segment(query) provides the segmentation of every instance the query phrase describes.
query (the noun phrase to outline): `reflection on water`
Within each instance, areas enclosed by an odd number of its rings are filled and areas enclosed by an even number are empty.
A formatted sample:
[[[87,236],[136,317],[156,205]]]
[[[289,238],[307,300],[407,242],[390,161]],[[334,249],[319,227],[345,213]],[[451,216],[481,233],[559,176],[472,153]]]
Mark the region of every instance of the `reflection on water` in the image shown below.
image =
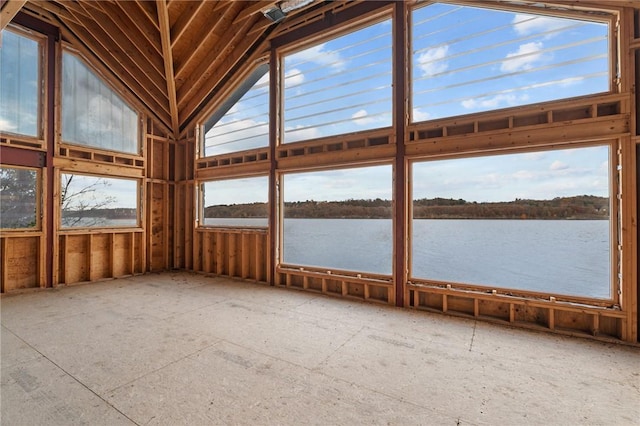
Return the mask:
[[[529,290],[542,292],[604,298],[610,297],[610,261],[609,222],[605,220],[570,221],[566,220],[413,220],[412,277],[445,281],[464,282],[489,286]],[[388,274],[392,272],[392,220],[376,219],[286,219],[284,230],[284,259],[285,263]]]

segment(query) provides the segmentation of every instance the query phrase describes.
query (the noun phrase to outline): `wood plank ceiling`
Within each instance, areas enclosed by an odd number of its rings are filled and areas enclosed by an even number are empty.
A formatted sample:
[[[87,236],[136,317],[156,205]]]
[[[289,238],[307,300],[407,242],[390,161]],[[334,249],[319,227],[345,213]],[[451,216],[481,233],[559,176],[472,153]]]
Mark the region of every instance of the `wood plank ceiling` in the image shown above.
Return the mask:
[[[264,35],[278,26],[263,15],[262,11],[274,5],[276,1],[250,1],[133,0],[124,1],[108,0],[58,0],[54,1],[32,0],[27,1],[5,0],[0,3],[6,16],[13,16],[21,6],[23,11],[60,27],[63,39],[72,43],[82,54],[94,56],[105,72],[112,73],[121,84],[129,88],[146,108],[171,131],[177,136],[231,69],[255,50],[265,48]],[[318,5],[318,0],[305,3],[292,15]]]

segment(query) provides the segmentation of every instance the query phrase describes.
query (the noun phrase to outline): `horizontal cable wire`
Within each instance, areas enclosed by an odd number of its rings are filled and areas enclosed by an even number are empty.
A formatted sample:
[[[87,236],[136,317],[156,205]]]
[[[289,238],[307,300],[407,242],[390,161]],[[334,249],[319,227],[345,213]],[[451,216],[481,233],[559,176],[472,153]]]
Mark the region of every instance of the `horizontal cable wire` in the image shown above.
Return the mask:
[[[523,86],[506,89],[469,96],[454,98],[456,99],[449,99],[439,102],[418,105],[413,107],[415,110],[429,106],[435,106],[458,102],[471,99],[481,99],[487,97],[516,92],[559,84],[561,84],[568,79],[566,78],[556,80],[531,84]],[[589,74],[578,77],[585,80],[608,75],[608,72],[598,72]]]
[[[288,90],[302,86],[311,83],[333,78],[338,75],[345,74],[348,72],[347,71],[330,73],[326,74],[321,77],[311,80],[304,81],[298,84],[290,85],[286,85],[286,80],[291,79],[298,76],[308,74],[312,74],[313,72],[327,68],[328,67],[322,66],[312,69],[298,72],[298,73],[293,74],[285,76],[285,89]],[[356,72],[370,67],[388,62],[391,63],[391,58],[383,60],[376,62],[370,62],[359,67],[349,68],[348,73],[355,73]],[[380,49],[376,49],[376,51],[381,51],[386,49],[390,50],[390,46],[386,46]],[[352,59],[363,56],[366,56],[366,54],[361,54],[348,59]]]
[[[495,60],[467,66],[433,74],[427,77],[416,78],[414,81],[420,81],[456,73],[499,63],[503,63],[515,59],[525,58],[530,56],[539,55],[568,48],[586,44],[590,44],[599,41],[606,40],[606,38],[592,38],[594,39],[583,40],[573,43],[518,55],[512,56],[506,59],[503,58]],[[557,63],[530,69],[508,73],[504,73],[493,76],[489,79],[497,79],[529,72],[533,70],[538,71],[538,70],[551,69],[557,66],[561,66],[571,63],[567,62]],[[586,61],[609,57],[605,54],[595,55],[580,58],[573,60]],[[425,92],[417,92],[414,94],[420,94]],[[448,86],[442,88],[448,88]]]
[[[350,118],[338,120],[333,121],[324,123],[319,125],[313,125],[288,129],[285,129],[285,134],[288,134],[309,129],[326,127],[326,126],[359,120],[368,119],[374,117],[384,116],[385,115],[390,114],[390,112],[383,112],[381,113],[377,113],[358,118]]]
[[[604,54],[600,54],[576,59],[529,69],[496,75],[489,76],[484,78],[462,82],[425,90],[419,92],[415,92],[414,95],[419,95],[431,92],[436,92],[442,90],[471,85],[474,84],[481,83],[493,80],[498,80],[503,78],[534,73],[539,71],[563,67],[568,65],[572,65],[597,59],[601,59],[608,58],[608,55]],[[559,80],[560,81],[573,77],[566,77]]]

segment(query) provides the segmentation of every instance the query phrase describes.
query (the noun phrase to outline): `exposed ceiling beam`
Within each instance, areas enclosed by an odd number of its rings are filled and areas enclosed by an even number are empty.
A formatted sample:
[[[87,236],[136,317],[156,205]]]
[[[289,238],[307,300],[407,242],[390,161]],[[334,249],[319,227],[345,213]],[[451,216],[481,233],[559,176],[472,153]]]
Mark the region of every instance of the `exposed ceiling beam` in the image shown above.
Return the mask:
[[[161,43],[157,26],[151,23],[147,16],[139,6],[139,2],[129,1],[120,1],[116,2],[112,2],[110,7],[105,7],[108,13],[125,15],[130,23],[144,36],[155,49],[155,51],[158,55],[162,54],[161,47]]]
[[[237,23],[255,14],[274,6],[276,3],[276,1],[269,0],[265,1],[255,1],[250,5],[245,7],[241,13],[237,16],[233,23]]]
[[[188,27],[189,27],[193,20],[205,4],[207,2],[190,2],[186,9],[183,11],[174,24],[171,29],[171,48],[175,45]]]
[[[154,0],[138,0],[136,2],[144,12],[150,22],[158,29],[157,14],[157,9],[153,1]]]
[[[179,132],[178,112],[174,74],[172,50],[171,47],[169,18],[166,0],[156,0],[162,49],[167,86],[167,92],[169,100],[172,130],[176,138]]]
[[[122,14],[109,14],[104,12],[102,8],[98,9],[85,9],[93,18],[94,23],[101,28],[104,35],[112,40],[129,58],[131,63],[135,63],[143,73],[149,77],[158,87],[164,90],[164,74],[163,70],[164,66],[162,59],[159,54],[159,50],[153,46],[140,34],[133,34],[135,26],[128,21]],[[79,4],[84,5],[95,3],[85,1]]]
[[[187,55],[182,56],[182,61],[176,63],[176,75],[179,76],[183,73],[186,64],[188,64],[193,58],[197,59],[207,56],[197,53],[202,53],[204,46],[211,41],[211,37],[215,36],[215,41],[221,39],[224,34],[229,31],[233,18],[238,14],[242,7],[242,4],[238,3],[227,6],[225,10],[219,13],[217,21],[211,25],[205,30],[200,33],[200,38],[197,43],[191,45]]]
[[[11,21],[20,10],[27,0],[8,0],[3,3],[0,12],[0,31],[4,29]]]
[[[40,2],[31,2],[26,5],[26,9],[29,10],[40,13],[40,10],[44,11],[49,12],[54,16],[62,19],[66,21],[71,21],[79,24],[81,21],[79,20],[64,7],[55,2],[45,1]]]
[[[186,82],[178,92],[178,99],[180,110],[181,125],[194,111],[208,95],[238,62],[255,43],[260,37],[250,38],[245,35],[260,17],[254,15],[254,18],[247,20],[240,28],[236,27],[226,33],[230,35],[220,42],[228,53],[224,55],[217,55],[213,51],[210,57],[219,59],[204,61],[200,64],[194,74],[189,76]],[[202,77],[197,80],[201,83],[196,85],[195,77],[197,76]]]

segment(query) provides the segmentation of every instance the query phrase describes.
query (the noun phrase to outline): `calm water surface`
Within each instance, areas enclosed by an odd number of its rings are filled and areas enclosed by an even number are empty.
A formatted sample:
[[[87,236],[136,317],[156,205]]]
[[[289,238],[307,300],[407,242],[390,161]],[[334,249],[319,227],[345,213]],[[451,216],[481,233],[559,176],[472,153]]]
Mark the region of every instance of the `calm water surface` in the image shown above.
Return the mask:
[[[610,271],[609,222],[605,220],[581,221],[557,220],[425,220],[413,220],[412,257],[412,277],[563,294],[603,298],[610,297]],[[285,219],[284,258],[286,263],[390,274],[392,267],[392,225],[390,220],[330,219]]]
[[[411,253],[413,277],[518,289],[601,298],[610,298],[610,261],[609,222],[605,220],[434,220],[422,219],[412,221],[413,233]],[[385,274],[392,274],[392,221],[384,219],[284,219],[284,263]],[[266,219],[215,219],[219,225],[266,226]]]

